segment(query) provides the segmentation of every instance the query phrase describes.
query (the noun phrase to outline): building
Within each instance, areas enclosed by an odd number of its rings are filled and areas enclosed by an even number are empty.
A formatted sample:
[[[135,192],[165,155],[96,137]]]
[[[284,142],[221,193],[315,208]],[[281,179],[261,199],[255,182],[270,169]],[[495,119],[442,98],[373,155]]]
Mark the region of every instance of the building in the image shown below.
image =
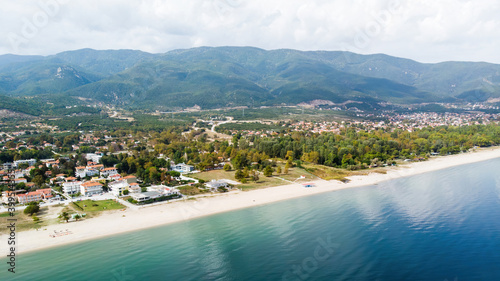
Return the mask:
[[[131,194],[132,199],[138,202],[143,202],[151,199],[155,199],[163,196],[162,195],[160,192],[154,191],[150,191],[148,192]]]
[[[80,193],[85,196],[89,196],[97,194],[102,194],[103,192],[103,185],[97,182],[94,182],[90,181],[92,182],[87,182],[81,183],[80,188]]]
[[[18,178],[13,180],[14,184],[16,184],[16,185],[20,183],[27,183],[27,180],[24,178]]]
[[[103,177],[114,176],[112,175],[117,175],[118,173],[117,169],[113,167],[109,168],[105,168],[100,171],[100,175]]]
[[[42,201],[42,199],[43,193],[35,191],[36,192],[30,192],[26,194],[21,194],[17,195],[17,199],[19,203],[24,204],[26,204],[32,202],[37,202]]]
[[[149,189],[147,190],[160,192],[163,196],[168,196],[177,194],[178,195],[180,194],[178,189],[171,187],[170,187],[163,185],[154,185],[147,188]]]
[[[130,193],[139,193],[141,192],[141,188],[138,183],[130,183],[128,189]]]
[[[23,178],[25,175],[23,171],[24,170],[15,170],[13,174],[14,174],[14,178],[17,179],[19,178]]]
[[[76,167],[75,175],[76,177],[85,178],[86,176],[86,167],[82,166],[78,167]]]
[[[135,183],[137,183],[137,178],[135,176],[131,175],[127,176],[123,178],[130,184]]]
[[[3,165],[3,169],[6,170],[12,170],[14,168],[14,164],[12,163],[4,163]]]
[[[117,197],[123,195],[123,191],[128,190],[129,186],[129,185],[126,180],[120,180],[122,181],[118,181],[109,183],[108,187],[109,187],[113,195]]]
[[[44,199],[48,199],[53,197],[51,188],[47,188],[45,189],[41,189],[34,191],[40,193],[41,193],[43,198]]]
[[[213,192],[218,191],[219,188],[228,188],[229,186],[230,185],[226,182],[221,180],[212,180],[204,185],[208,188]]]
[[[181,164],[177,164],[171,167],[172,170],[175,171],[182,173],[188,173],[194,171],[194,167],[190,165],[187,165],[183,163],[179,163]]]
[[[113,174],[115,175],[111,175],[107,178],[110,180],[118,181],[123,179],[122,178],[120,174]]]
[[[34,166],[36,162],[36,159],[30,159],[26,160],[18,160],[14,161],[14,164],[13,164],[15,168],[19,167],[19,165],[24,164],[28,164],[28,166]]]
[[[75,194],[81,191],[81,182],[79,181],[68,181],[70,182],[65,182],[62,184],[63,192],[67,194]]]
[[[57,167],[59,166],[59,160],[51,160],[47,161],[43,164],[45,164],[47,168],[51,168],[52,166]]]
[[[24,190],[18,190],[14,191],[4,191],[2,194],[2,199],[5,204],[9,204],[9,198],[15,198],[12,200],[16,201],[17,199],[17,195],[19,194],[23,194],[24,192]]]
[[[88,160],[93,161],[91,162],[99,163],[102,157],[102,155],[93,153],[87,153],[85,158]]]
[[[100,165],[94,165],[83,167],[85,166],[76,167],[75,176],[78,177],[82,178],[96,176],[94,175],[99,175],[100,171],[104,168],[102,164],[98,164]]]

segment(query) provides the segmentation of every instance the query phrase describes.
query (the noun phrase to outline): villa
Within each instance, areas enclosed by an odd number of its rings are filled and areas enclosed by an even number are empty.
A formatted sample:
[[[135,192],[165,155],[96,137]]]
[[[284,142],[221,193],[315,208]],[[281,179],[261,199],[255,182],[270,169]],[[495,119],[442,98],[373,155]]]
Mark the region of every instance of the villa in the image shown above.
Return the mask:
[[[112,194],[117,197],[123,195],[123,191],[127,190],[129,187],[129,185],[126,180],[122,180],[120,181],[112,182],[108,185],[111,190]]]
[[[68,181],[70,182],[65,182],[62,184],[63,192],[67,194],[75,194],[81,191],[81,182],[79,181]]]
[[[191,165],[189,165],[182,163],[178,164],[177,164],[171,167],[172,170],[181,173],[188,173],[194,171],[194,167]]]
[[[103,185],[97,182],[85,182],[80,185],[80,191],[82,195],[86,196],[98,194],[102,194],[103,192]]]
[[[100,175],[103,177],[109,177],[107,176],[117,175],[118,173],[117,169],[113,167],[109,168],[105,168],[100,171]]]
[[[205,183],[205,186],[210,189],[210,191],[214,192],[218,191],[219,188],[228,188],[229,186],[230,185],[226,182],[221,180],[212,180],[209,182]]]

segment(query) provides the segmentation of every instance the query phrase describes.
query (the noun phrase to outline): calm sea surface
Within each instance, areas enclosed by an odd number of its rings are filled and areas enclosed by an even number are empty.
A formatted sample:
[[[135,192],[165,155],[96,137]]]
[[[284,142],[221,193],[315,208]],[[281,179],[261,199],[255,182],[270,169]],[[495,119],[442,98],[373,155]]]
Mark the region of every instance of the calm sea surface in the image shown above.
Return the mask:
[[[1,259],[0,280],[266,280],[500,280],[500,158],[489,161],[461,166],[387,182],[372,186],[329,193],[266,205],[112,237],[19,256],[15,275],[7,273],[6,259]]]

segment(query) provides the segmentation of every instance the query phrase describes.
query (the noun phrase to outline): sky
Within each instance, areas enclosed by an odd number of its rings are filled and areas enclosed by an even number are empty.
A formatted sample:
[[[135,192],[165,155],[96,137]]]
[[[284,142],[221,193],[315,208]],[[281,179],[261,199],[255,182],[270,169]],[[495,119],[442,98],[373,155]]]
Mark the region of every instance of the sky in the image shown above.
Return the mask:
[[[134,49],[154,53],[163,53],[171,50],[204,46],[251,46],[267,49],[282,49],[348,51],[364,54],[384,53],[389,55],[413,59],[421,62],[460,61],[485,61],[500,64],[500,1],[496,0],[287,0],[54,0],[3,0],[0,17],[0,54],[49,55],[64,51],[86,48],[101,49]]]

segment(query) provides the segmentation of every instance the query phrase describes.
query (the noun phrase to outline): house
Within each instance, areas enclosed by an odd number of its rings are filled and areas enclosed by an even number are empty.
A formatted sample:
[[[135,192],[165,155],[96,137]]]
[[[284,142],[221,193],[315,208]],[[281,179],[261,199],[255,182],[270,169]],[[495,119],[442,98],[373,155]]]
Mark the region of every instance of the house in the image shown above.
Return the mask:
[[[110,175],[108,178],[108,179],[116,181],[122,180],[121,175],[119,174],[113,174],[115,175]]]
[[[12,170],[14,167],[14,163],[4,163],[3,165],[3,169],[6,170]]]
[[[23,171],[24,170],[15,170],[14,172],[14,176],[16,179],[24,177],[25,175]]]
[[[148,191],[150,192],[139,193],[135,193],[131,195],[132,199],[138,202],[143,202],[151,199],[155,199],[163,196],[162,195],[160,192],[154,191]]]
[[[40,193],[41,193],[43,198],[46,199],[54,197],[52,196],[52,192],[51,188],[47,188],[45,189],[41,189],[34,191]]]
[[[80,185],[80,193],[85,196],[89,196],[97,194],[102,194],[103,192],[103,185],[97,182],[93,182],[92,181],[88,182],[85,182]]]
[[[94,167],[96,166],[88,166],[85,168],[85,172],[86,176],[93,177],[91,176],[99,175],[100,170],[96,168]]]
[[[27,180],[24,178],[18,178],[13,180],[14,184],[25,183],[27,183]]]
[[[32,170],[36,168],[33,166],[31,166],[23,170],[24,175],[29,176],[31,171]]]
[[[13,202],[12,201],[8,199],[12,197],[15,202],[17,199],[17,194],[21,194],[24,193],[24,190],[18,190],[14,191],[4,191],[2,194],[2,199],[5,204],[9,204],[9,201]]]
[[[123,195],[123,191],[127,190],[129,187],[129,185],[126,180],[122,180],[120,181],[112,182],[108,185],[113,195],[117,197]]]
[[[188,173],[194,171],[194,167],[190,165],[187,165],[183,163],[179,163],[181,164],[177,164],[171,167],[172,170],[175,171],[182,173]]]
[[[45,164],[47,168],[51,168],[52,166],[57,167],[58,167],[59,161],[59,160],[53,160],[45,162]]]
[[[67,183],[68,182],[72,182],[77,180],[77,178],[75,177],[69,177],[65,179]]]
[[[99,163],[102,157],[102,155],[93,153],[87,153],[85,158],[88,160],[93,161],[91,162]]]
[[[26,194],[21,194],[17,195],[17,199],[19,203],[24,204],[26,204],[32,202],[37,202],[42,201],[42,196],[44,195],[40,192],[36,192],[30,192]]]
[[[86,176],[86,167],[82,166],[78,167],[76,167],[75,175],[76,177],[85,178]]]
[[[28,164],[28,166],[34,166],[36,162],[36,160],[34,159],[29,159],[27,160],[20,160],[14,161],[14,164],[13,164],[15,168],[19,167],[19,165],[24,164]]]
[[[166,186],[164,185],[154,185],[147,188],[151,191],[156,191],[161,193],[162,195],[167,196],[178,194],[179,194],[179,190],[175,188]]]
[[[135,176],[131,175],[127,176],[123,178],[130,184],[135,183],[137,183],[137,178]]]
[[[75,194],[81,191],[81,182],[79,181],[68,181],[70,182],[65,182],[62,184],[63,192],[67,194]]]
[[[221,180],[212,180],[209,182],[205,183],[205,186],[210,189],[210,191],[214,192],[218,191],[219,188],[228,188],[229,186],[230,185],[226,182]]]
[[[141,192],[141,188],[138,183],[130,183],[128,189],[130,193],[139,193]]]
[[[100,175],[103,177],[106,177],[118,174],[118,172],[116,168],[112,167],[110,168],[105,168],[100,171]]]

